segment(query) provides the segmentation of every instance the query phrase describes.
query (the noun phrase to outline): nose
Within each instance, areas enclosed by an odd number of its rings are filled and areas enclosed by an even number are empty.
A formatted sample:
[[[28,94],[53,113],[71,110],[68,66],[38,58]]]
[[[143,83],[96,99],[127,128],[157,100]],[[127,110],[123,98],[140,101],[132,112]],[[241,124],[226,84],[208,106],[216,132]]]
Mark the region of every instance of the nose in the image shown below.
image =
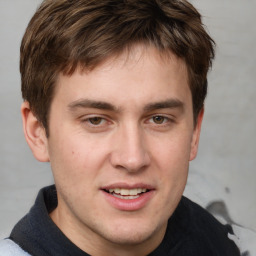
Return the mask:
[[[146,168],[150,163],[150,157],[148,152],[146,148],[146,144],[142,132],[139,127],[128,127],[120,128],[120,130],[115,138],[115,143],[111,146],[113,146],[113,150],[111,154],[110,160],[112,165],[116,168],[125,170],[129,172],[137,172],[141,170]]]

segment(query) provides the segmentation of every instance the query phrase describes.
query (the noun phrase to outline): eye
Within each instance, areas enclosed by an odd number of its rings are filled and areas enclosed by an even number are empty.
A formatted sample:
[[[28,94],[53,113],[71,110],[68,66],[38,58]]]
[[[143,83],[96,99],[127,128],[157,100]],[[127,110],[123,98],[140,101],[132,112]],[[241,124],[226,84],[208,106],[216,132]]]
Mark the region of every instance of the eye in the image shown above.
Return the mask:
[[[168,120],[166,120],[167,118],[163,116],[155,116],[153,117],[152,118],[153,122],[156,124],[162,124]]]
[[[170,121],[170,119],[164,116],[158,115],[157,116],[153,116],[150,121],[154,123],[155,124],[159,125],[164,124],[169,121]]]
[[[156,115],[152,115],[147,118],[145,123],[148,124],[148,127],[154,130],[161,131],[167,131],[171,129],[174,125],[176,122],[173,116],[169,114],[154,114]]]
[[[102,124],[105,120],[103,118],[95,116],[95,117],[88,118],[89,123],[96,126]]]
[[[110,124],[108,120],[106,118],[96,115],[90,115],[88,116],[83,118],[81,121],[82,124],[89,129],[101,129],[105,128]]]
[[[91,114],[83,117],[80,121],[82,128],[91,133],[95,133],[102,132],[109,130],[112,126],[113,127],[114,122],[109,118],[104,116]]]

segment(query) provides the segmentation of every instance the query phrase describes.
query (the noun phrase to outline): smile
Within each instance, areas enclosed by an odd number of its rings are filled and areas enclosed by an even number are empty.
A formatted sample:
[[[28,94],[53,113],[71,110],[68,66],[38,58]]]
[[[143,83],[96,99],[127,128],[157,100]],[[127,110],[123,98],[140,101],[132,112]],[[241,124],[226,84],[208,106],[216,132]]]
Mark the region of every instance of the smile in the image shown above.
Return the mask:
[[[135,211],[140,210],[149,205],[152,199],[157,195],[157,191],[155,187],[149,184],[141,183],[133,184],[129,184],[121,182],[117,182],[119,183],[114,183],[100,188],[103,196],[108,204],[112,207],[118,210],[125,211]]]
[[[148,190],[144,188],[135,188],[131,189],[117,188],[113,188],[115,189],[104,190],[108,193],[112,194],[114,197],[127,200],[130,200],[139,198],[142,194],[147,192]]]
[[[140,184],[134,185],[136,184],[130,185],[122,183],[117,183],[119,184],[113,184],[107,187],[101,188],[102,194],[110,206],[118,210],[125,211],[137,211],[142,209],[148,205],[152,199],[156,194],[156,189],[150,185]]]

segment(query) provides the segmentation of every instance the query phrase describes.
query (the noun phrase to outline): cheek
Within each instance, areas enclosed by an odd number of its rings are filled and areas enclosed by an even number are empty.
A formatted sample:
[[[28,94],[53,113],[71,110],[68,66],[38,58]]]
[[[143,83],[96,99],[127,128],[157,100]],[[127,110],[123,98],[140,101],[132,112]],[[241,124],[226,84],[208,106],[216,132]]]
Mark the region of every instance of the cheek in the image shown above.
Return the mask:
[[[190,156],[191,138],[189,135],[185,134],[180,134],[182,135],[176,134],[178,135],[171,136],[164,139],[159,142],[156,141],[158,140],[152,141],[151,151],[153,152],[152,154],[153,159],[154,157],[154,161],[158,164],[161,169],[173,169],[173,171],[183,169],[188,166]]]
[[[51,166],[53,173],[56,185],[59,184],[65,184],[71,186],[75,185],[81,174],[84,169],[83,163],[81,155],[81,150],[77,147],[77,143],[73,140],[70,140],[68,137],[64,138],[54,135],[56,136],[52,136],[52,139],[49,144],[50,160]]]
[[[50,154],[52,159],[51,163],[53,172],[56,182],[61,182],[65,184],[76,185],[80,183],[85,183],[90,182],[91,179],[98,174],[107,156],[107,147],[89,139],[83,139],[83,136],[77,136],[73,135],[63,139],[57,137],[50,145]]]
[[[159,206],[155,208],[157,213],[163,215],[161,219],[168,219],[172,214],[176,208],[184,191],[187,180],[189,163],[188,158],[188,152],[184,152],[185,148],[177,147],[174,145],[170,146],[167,151],[167,146],[161,150],[159,150],[156,156],[158,160],[156,169],[153,173],[154,177],[158,182],[159,195],[157,204]]]
[[[166,198],[171,195],[174,199],[182,194],[186,184],[188,172],[190,152],[190,143],[189,136],[183,135],[185,136],[179,137],[177,136],[172,139],[167,139],[162,143],[157,145],[155,148],[154,154],[152,154],[153,160],[154,165],[156,170],[154,175],[157,175],[157,179],[159,182],[159,186],[163,188],[163,192],[166,196]]]

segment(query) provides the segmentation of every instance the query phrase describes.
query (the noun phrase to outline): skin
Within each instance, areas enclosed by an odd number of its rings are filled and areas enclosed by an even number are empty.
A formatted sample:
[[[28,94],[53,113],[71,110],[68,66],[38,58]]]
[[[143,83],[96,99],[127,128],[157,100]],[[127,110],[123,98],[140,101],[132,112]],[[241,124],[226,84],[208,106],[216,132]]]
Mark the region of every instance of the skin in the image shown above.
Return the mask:
[[[188,173],[189,162],[196,157],[203,113],[203,109],[199,114],[197,124],[193,124],[192,98],[188,83],[187,71],[184,61],[172,54],[167,58],[163,59],[155,48],[151,47],[136,46],[129,54],[125,52],[117,57],[110,58],[90,72],[83,72],[79,69],[71,76],[59,75],[49,117],[49,137],[45,136],[45,131],[31,111],[28,103],[24,102],[22,106],[23,125],[26,139],[35,157],[40,161],[50,161],[57,189],[58,199],[58,206],[50,215],[52,219],[67,237],[81,249],[92,255],[146,255],[155,249],[161,242],[164,236],[168,220],[176,208],[184,190]],[[108,201],[106,195],[102,188],[112,186],[150,186],[150,198],[138,208],[120,209]]]

